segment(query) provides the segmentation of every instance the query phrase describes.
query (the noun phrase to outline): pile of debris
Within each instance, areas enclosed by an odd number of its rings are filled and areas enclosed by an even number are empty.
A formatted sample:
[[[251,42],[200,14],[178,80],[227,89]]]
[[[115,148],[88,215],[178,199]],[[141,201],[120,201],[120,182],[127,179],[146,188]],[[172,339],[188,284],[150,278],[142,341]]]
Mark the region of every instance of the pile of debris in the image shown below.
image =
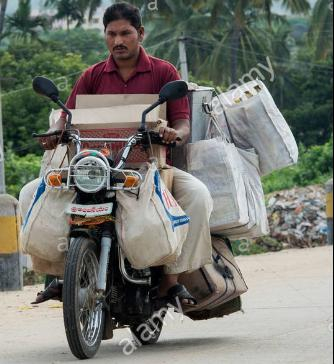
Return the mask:
[[[312,247],[326,244],[327,236],[326,205],[326,195],[325,188],[321,186],[310,186],[305,188],[298,188],[274,193],[268,196],[268,200],[267,207],[269,220],[271,231],[271,237],[283,243],[283,246],[287,248],[299,247],[300,248]]]

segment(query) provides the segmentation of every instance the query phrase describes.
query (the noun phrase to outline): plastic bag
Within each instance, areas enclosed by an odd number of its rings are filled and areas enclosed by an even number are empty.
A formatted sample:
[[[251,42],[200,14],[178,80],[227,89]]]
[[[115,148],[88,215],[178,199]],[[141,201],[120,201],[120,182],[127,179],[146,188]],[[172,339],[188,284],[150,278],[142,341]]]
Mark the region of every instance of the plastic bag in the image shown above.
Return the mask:
[[[274,171],[297,163],[298,159],[298,147],[294,137],[286,121],[276,105],[270,93],[263,82],[258,80],[252,81],[226,93],[223,93],[213,100],[213,105],[218,107],[214,110],[218,117],[220,125],[224,129],[228,127],[236,147],[243,149],[250,149],[254,148],[259,156],[260,170],[260,175],[266,175]]]
[[[116,229],[120,245],[125,255],[134,269],[141,269],[174,263],[181,253],[183,244],[187,236],[189,225],[189,218],[178,204],[164,184],[160,177],[159,172],[155,164],[151,164],[148,170],[144,181],[140,188],[138,195],[124,191],[117,192],[117,196],[118,207],[116,215]]]
[[[187,158],[188,172],[195,176],[207,186],[213,199],[214,205],[213,211],[210,220],[211,232],[215,233],[219,233],[227,229],[242,226],[249,223],[248,206],[245,186],[242,173],[243,167],[241,159],[238,151],[234,144],[229,142],[220,131],[212,117],[206,137],[209,138],[210,129],[213,123],[220,136],[216,138],[199,141],[188,145]]]
[[[37,187],[22,226],[20,236],[23,249],[24,252],[50,262],[61,262],[64,260],[70,228],[65,211],[68,205],[73,202],[75,195],[74,191],[53,190],[46,187],[44,180],[39,180],[37,184],[36,180],[29,184]],[[20,195],[20,200],[23,200],[25,193],[23,188]],[[27,192],[31,191],[32,187],[28,185],[25,187]]]

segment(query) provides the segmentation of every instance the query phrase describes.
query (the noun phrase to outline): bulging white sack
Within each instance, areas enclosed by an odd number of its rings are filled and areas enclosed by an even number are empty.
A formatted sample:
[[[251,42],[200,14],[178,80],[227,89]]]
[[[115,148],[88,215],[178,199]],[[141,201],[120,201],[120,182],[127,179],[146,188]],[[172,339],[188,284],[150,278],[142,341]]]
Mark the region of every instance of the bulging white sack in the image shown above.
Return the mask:
[[[46,174],[47,171],[51,169],[55,169],[59,168],[62,163],[62,167],[68,167],[68,160],[66,156],[68,149],[66,145],[58,145],[55,150],[49,150],[45,151],[41,163],[41,167],[39,176],[42,177]],[[55,125],[61,114],[61,110],[55,110],[53,109],[49,116],[49,125],[52,129]]]
[[[261,175],[266,175],[274,171],[297,163],[298,159],[298,147],[289,126],[281,113],[277,107],[270,93],[263,82],[257,80],[244,84],[238,88],[222,94],[213,100],[214,110],[218,117],[220,123],[224,130],[226,129],[226,123],[228,122],[235,145],[239,148],[244,149],[250,149],[254,148],[259,156],[260,168]]]
[[[245,186],[243,178],[243,165],[238,151],[234,144],[230,143],[221,137],[199,141],[188,145],[187,156],[187,160],[188,172],[195,176],[205,184],[209,190],[213,199],[214,206],[210,221],[211,233],[219,233],[227,229],[243,226],[249,223],[248,206]]]
[[[68,205],[73,202],[75,195],[74,191],[53,190],[46,187],[44,180],[40,179],[31,182],[21,190],[20,199],[21,209],[24,213],[27,205],[26,198],[37,186],[28,210],[26,213],[21,230],[20,239],[24,252],[31,255],[50,262],[63,262],[67,245],[68,238],[70,230],[65,211]]]
[[[262,185],[261,178],[259,172],[259,159],[254,150],[246,150],[238,149],[242,162],[242,173],[246,191],[249,221],[247,225],[221,231],[222,234],[228,237],[232,240],[243,238],[256,238],[270,234],[269,233],[269,226],[265,202],[265,198]]]
[[[120,245],[125,255],[134,269],[141,269],[174,263],[181,253],[183,244],[187,236],[189,224],[189,218],[175,200],[161,179],[155,164],[151,164],[149,168],[144,181],[140,188],[138,195],[124,191],[117,192],[117,197],[118,207],[116,217],[116,229]]]

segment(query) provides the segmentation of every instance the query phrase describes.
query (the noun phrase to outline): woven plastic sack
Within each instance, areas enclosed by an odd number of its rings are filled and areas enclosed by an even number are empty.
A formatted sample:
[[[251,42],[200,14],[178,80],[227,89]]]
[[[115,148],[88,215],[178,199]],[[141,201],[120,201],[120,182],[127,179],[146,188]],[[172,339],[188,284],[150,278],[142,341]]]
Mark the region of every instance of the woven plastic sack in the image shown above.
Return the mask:
[[[276,105],[270,93],[263,82],[257,80],[244,84],[238,88],[222,94],[213,100],[215,111],[218,115],[220,124],[224,128],[228,124],[231,135],[236,146],[242,149],[250,149],[254,148],[259,156],[260,168],[261,175],[266,175],[274,171],[297,163],[298,159],[298,147],[294,137],[286,121]]]
[[[53,190],[46,187],[44,180],[39,180],[38,186],[24,220],[20,235],[22,247],[24,252],[31,255],[50,262],[61,262],[64,260],[66,244],[68,239],[70,230],[65,211],[68,205],[73,202],[75,195],[74,191]],[[24,190],[19,198],[24,199]],[[31,189],[27,187],[27,192]],[[35,181],[30,183],[36,183]]]
[[[265,202],[265,198],[260,175],[259,168],[259,159],[254,150],[244,150],[238,149],[242,162],[242,170],[248,204],[248,209],[249,221],[246,225],[222,231],[222,233],[230,239],[233,240],[244,238],[256,238],[270,234],[269,233],[269,226]]]
[[[183,244],[187,236],[189,225],[189,218],[175,200],[161,179],[159,173],[155,164],[153,163],[149,167],[144,181],[140,188],[138,195],[124,191],[117,192],[117,196],[118,207],[116,217],[116,230],[121,247],[123,251],[133,268],[140,269],[174,263],[181,253]]]
[[[64,266],[65,260],[63,257],[62,261],[56,262],[52,262],[39,258],[35,256],[31,255],[32,269],[36,272],[62,277],[64,273]],[[37,179],[32,181],[23,187],[20,193],[19,200],[19,205],[22,221],[24,221],[29,211],[29,209],[34,198],[36,191],[41,183],[41,179]]]
[[[187,160],[188,172],[200,180],[206,185],[210,192],[214,202],[214,206],[210,221],[211,233],[220,233],[224,230],[249,224],[248,206],[245,186],[242,171],[243,167],[240,155],[235,145],[227,140],[221,132],[219,137],[210,139],[202,140],[188,145],[187,156]],[[209,138],[209,131],[211,124],[209,126],[206,138]],[[212,117],[210,122],[215,123]],[[216,129],[219,133],[219,129],[216,124]]]

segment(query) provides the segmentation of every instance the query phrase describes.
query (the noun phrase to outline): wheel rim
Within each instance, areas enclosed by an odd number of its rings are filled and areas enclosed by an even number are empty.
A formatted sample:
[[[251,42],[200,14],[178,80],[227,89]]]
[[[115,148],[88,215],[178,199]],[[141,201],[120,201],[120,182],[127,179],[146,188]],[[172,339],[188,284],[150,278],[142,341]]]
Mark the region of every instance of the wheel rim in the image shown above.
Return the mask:
[[[94,346],[99,338],[99,334],[101,329],[103,313],[103,304],[98,298],[96,289],[97,281],[98,262],[94,252],[88,250],[85,253],[82,260],[82,265],[79,272],[77,288],[77,300],[79,308],[79,312],[78,323],[82,337],[87,346]]]

